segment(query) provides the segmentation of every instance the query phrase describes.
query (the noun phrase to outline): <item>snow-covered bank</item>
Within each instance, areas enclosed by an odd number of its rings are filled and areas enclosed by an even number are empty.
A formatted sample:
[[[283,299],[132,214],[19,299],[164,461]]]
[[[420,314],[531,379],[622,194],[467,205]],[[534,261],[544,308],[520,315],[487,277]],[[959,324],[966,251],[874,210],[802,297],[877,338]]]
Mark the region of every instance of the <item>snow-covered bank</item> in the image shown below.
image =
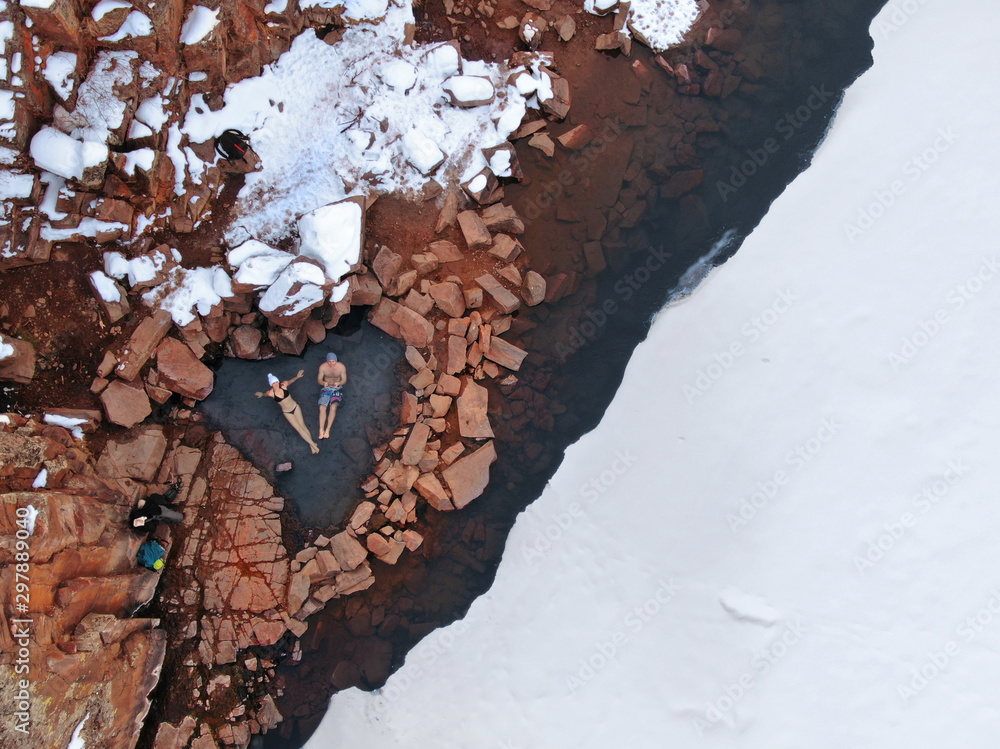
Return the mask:
[[[812,166],[792,184],[733,260],[712,274],[695,294],[659,315],[648,341],[637,349],[621,389],[599,428],[572,447],[544,495],[515,524],[493,590],[474,603],[465,621],[431,635],[377,696],[353,690],[338,694],[310,746],[531,747],[683,746],[780,747],[988,746],[998,724],[994,694],[1000,671],[1000,605],[996,447],[1000,400],[993,381],[1000,350],[993,333],[1000,308],[1000,262],[994,204],[1000,180],[994,142],[1000,111],[983,93],[1000,82],[1000,68],[983,64],[998,9],[984,0],[948,4],[889,5],[874,23],[876,66],[853,87]],[[928,44],[949,52],[926,65]]]

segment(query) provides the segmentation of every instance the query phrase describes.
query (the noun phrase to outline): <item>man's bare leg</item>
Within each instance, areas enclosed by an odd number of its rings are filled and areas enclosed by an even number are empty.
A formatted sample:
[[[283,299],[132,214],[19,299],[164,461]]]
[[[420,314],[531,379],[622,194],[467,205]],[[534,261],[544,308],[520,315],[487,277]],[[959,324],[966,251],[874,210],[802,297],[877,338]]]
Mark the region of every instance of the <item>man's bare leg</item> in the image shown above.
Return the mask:
[[[318,439],[324,439],[328,437],[328,430],[325,430],[324,425],[326,420],[327,410],[327,406],[321,404],[319,407],[320,414],[319,423]]]
[[[329,438],[331,429],[337,414],[338,404],[333,402],[329,407],[328,414],[321,414],[321,422],[324,426],[323,434],[326,435],[322,438]]]

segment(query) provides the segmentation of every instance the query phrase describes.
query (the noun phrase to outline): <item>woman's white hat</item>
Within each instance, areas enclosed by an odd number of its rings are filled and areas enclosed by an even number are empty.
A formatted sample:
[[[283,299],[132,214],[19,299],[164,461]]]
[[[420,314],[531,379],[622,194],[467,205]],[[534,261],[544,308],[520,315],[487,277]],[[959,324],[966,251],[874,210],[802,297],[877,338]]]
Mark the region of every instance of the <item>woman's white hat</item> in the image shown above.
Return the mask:
[[[267,376],[269,384],[269,385],[273,386],[275,384],[279,382],[278,378],[269,372]]]

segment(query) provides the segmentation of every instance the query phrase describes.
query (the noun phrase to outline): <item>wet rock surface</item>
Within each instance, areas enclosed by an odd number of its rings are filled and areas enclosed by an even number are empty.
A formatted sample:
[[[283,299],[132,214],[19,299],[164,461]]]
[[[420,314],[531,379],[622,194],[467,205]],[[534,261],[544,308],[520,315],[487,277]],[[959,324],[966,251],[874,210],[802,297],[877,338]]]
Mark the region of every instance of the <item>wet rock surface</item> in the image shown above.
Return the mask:
[[[273,480],[278,491],[292,499],[302,523],[323,527],[339,524],[363,497],[357,482],[373,465],[370,441],[378,441],[398,426],[392,395],[397,387],[396,368],[402,358],[402,345],[366,323],[351,335],[331,335],[322,346],[309,347],[301,358],[283,357],[258,362],[227,360],[216,375],[216,390],[201,406],[210,423],[219,428]],[[329,351],[336,352],[347,368],[348,380],[329,439],[320,441],[321,453],[313,456],[305,443],[291,428],[272,399],[253,397],[256,391],[266,390],[269,371],[283,379],[292,377],[300,368],[307,372],[303,379],[291,386],[290,393],[303,410],[305,422],[316,439],[319,417],[317,371]],[[293,469],[274,474],[277,465],[291,461]]]

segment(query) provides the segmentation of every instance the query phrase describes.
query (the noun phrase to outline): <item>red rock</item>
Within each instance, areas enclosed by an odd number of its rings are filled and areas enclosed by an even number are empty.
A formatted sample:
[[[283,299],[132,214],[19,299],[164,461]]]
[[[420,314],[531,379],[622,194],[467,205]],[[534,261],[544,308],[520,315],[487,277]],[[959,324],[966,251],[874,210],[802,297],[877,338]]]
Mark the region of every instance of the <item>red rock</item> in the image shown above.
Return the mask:
[[[465,370],[467,353],[466,344],[466,339],[458,336],[449,336],[448,339],[447,359],[445,371],[447,375],[452,375],[460,373]]]
[[[99,270],[88,274],[88,281],[95,298],[107,317],[109,323],[115,323],[127,315],[131,309],[124,289],[118,282],[105,276]],[[104,284],[111,284],[118,294],[118,300],[106,300],[96,285],[95,278],[102,278]]]
[[[419,348],[427,348],[433,339],[434,329],[433,325],[414,311],[401,305],[397,305],[391,319],[399,326],[399,334],[407,344]]]
[[[425,367],[409,379],[409,384],[416,390],[420,390],[421,391],[429,387],[434,381],[434,376],[433,372],[429,367]]]
[[[579,150],[587,146],[593,138],[593,133],[587,125],[583,124],[574,127],[558,136],[557,139],[564,147],[570,150]]]
[[[261,707],[256,714],[256,719],[260,726],[263,732],[272,730],[284,719],[278,710],[271,695],[266,695],[261,701]]]
[[[81,48],[81,17],[79,5],[71,0],[55,0],[46,7],[36,7],[25,5],[23,10],[32,23],[32,34],[36,35],[41,39],[52,41],[59,46],[76,50]]]
[[[519,25],[519,37],[529,49],[536,50],[542,42],[543,35],[548,27],[548,23],[545,18],[532,12],[528,12],[523,16]]]
[[[528,271],[525,275],[521,293],[523,299],[528,306],[535,306],[539,304],[544,300],[546,289],[546,281],[541,275],[534,271]]]
[[[156,733],[153,749],[182,749],[187,745],[197,725],[196,719],[192,716],[188,715],[180,721],[179,725],[175,727],[171,724],[166,722],[160,723]]]
[[[149,425],[132,431],[125,436],[109,440],[98,461],[97,470],[103,477],[116,479],[124,477],[148,483],[153,480],[163,461],[167,446],[167,440],[162,425]]]
[[[370,568],[369,564],[366,562],[354,570],[345,572],[337,575],[336,579],[335,594],[339,596],[352,594],[366,589],[375,583],[374,576]]]
[[[521,274],[517,267],[511,264],[500,268],[497,272],[501,277],[516,286],[520,286],[523,279]]]
[[[465,451],[465,447],[461,442],[457,442],[442,452],[440,456],[441,461],[446,465],[450,465]]]
[[[460,261],[464,258],[463,254],[454,243],[446,240],[439,240],[430,244],[425,250],[425,254],[433,254],[437,259],[440,264]]]
[[[376,554],[379,560],[387,564],[393,565],[397,562],[406,546],[403,541],[392,538],[386,538],[386,550],[382,553]]]
[[[452,396],[456,396],[460,393],[461,387],[461,382],[458,378],[446,373],[439,376],[436,392],[442,394]]]
[[[384,484],[395,494],[402,494],[413,487],[414,483],[419,475],[419,470],[414,466],[408,466],[397,460],[381,477]]]
[[[420,422],[415,424],[412,428],[404,446],[401,457],[402,463],[409,466],[415,466],[420,462],[430,435],[430,428],[425,424]]]
[[[238,357],[244,359],[258,359],[259,353],[262,334],[260,330],[249,325],[240,325],[233,332],[231,339],[234,354]]]
[[[378,303],[382,295],[382,290],[381,286],[376,278],[368,273],[351,275],[348,279],[351,302],[351,306],[372,306]]]
[[[355,538],[345,531],[343,531],[331,537],[329,547],[342,569],[347,570],[354,570],[367,559],[367,552]]]
[[[288,587],[287,604],[288,611],[293,615],[299,612],[309,595],[311,580],[308,574],[301,571],[292,576]]]
[[[419,406],[418,401],[415,395],[405,391],[402,396],[401,421],[405,424],[411,424],[416,422],[419,412]]]
[[[576,29],[576,22],[571,16],[563,15],[553,23],[553,27],[557,32],[560,38],[563,42],[567,42],[571,40],[575,33]]]
[[[418,275],[416,270],[409,270],[397,275],[386,289],[386,294],[395,297],[401,296],[407,293],[417,280]]]
[[[203,400],[212,392],[214,384],[214,373],[197,358],[188,346],[173,338],[165,338],[156,350],[157,367],[159,374],[159,385],[183,396],[197,400]]]
[[[483,300],[483,293],[482,289],[476,288],[462,290],[464,295],[467,308],[475,309],[481,307]]]
[[[13,349],[13,353],[0,360],[0,381],[11,381],[23,384],[30,382],[35,372],[35,351],[32,343],[5,335],[0,337],[0,345],[10,345]]]
[[[482,349],[478,341],[474,341],[469,347],[468,350],[466,360],[469,367],[474,368],[478,367],[482,360],[483,356]]]
[[[455,335],[463,337],[467,334],[469,323],[469,318],[453,318],[448,321],[447,331],[449,335]]]
[[[483,210],[481,217],[484,224],[490,232],[502,232],[519,235],[524,233],[525,227],[523,220],[519,217],[515,209],[511,206],[500,203],[488,207]]]
[[[309,317],[303,325],[303,329],[311,343],[316,344],[322,343],[326,339],[327,330],[322,321],[314,317]]]
[[[410,365],[417,371],[427,368],[427,362],[417,349],[411,346],[407,346],[405,350],[405,357]]]
[[[446,416],[452,404],[452,397],[435,393],[429,396],[428,401],[431,407],[431,416],[436,418]]]
[[[481,218],[473,211],[462,211],[457,217],[460,227],[466,242],[469,249],[474,251],[488,248],[491,243],[491,237],[489,232]]]
[[[464,315],[466,308],[464,297],[461,290],[458,285],[452,282],[443,282],[445,283],[434,284],[430,286],[429,293],[438,307],[452,318],[459,318]]]
[[[456,509],[462,509],[484,492],[489,480],[489,467],[497,458],[493,440],[491,440],[471,454],[456,461],[441,473],[452,494],[452,502]]]
[[[404,508],[402,503],[399,499],[395,499],[388,507],[385,511],[385,515],[386,519],[393,523],[400,524],[406,523],[405,522],[407,512]]]
[[[547,287],[544,301],[550,304],[555,303],[565,295],[569,287],[570,276],[566,273],[559,273],[552,276],[547,279]]]
[[[542,110],[547,113],[553,115],[559,119],[564,119],[570,110],[572,101],[569,83],[565,78],[552,75],[551,81],[553,96],[541,102]]]
[[[100,399],[108,420],[115,424],[129,428],[139,423],[152,413],[150,402],[141,383],[134,383],[116,379],[101,393]]]
[[[457,401],[457,410],[460,435],[466,438],[479,439],[494,438],[494,433],[489,422],[488,411],[488,393],[487,389],[475,383],[471,377],[465,377],[463,390]]]
[[[453,510],[454,506],[448,496],[446,491],[436,476],[431,473],[426,473],[419,476],[414,484],[414,488],[426,499],[431,506],[440,511],[446,511]]]
[[[520,301],[509,291],[491,274],[488,273],[476,278],[476,281],[483,289],[494,301],[503,313],[508,314],[512,312],[520,307]]]
[[[555,152],[555,143],[547,133],[536,133],[528,140],[528,145],[542,151],[547,157],[552,158]]]
[[[523,252],[523,246],[516,240],[505,234],[498,234],[494,239],[493,244],[489,252],[496,257],[505,262],[511,262]]]
[[[366,537],[366,545],[369,551],[376,556],[381,556],[387,554],[391,548],[385,536],[380,533],[375,532],[370,534]]]
[[[498,179],[488,167],[484,167],[481,171],[470,180],[461,185],[462,189],[477,203],[481,205],[487,205],[493,201],[493,197],[497,195],[500,188]]]
[[[434,272],[439,267],[440,261],[432,252],[415,254],[411,256],[411,262],[418,275],[424,276]]]
[[[146,318],[138,325],[118,358],[119,362],[116,368],[116,375],[125,380],[133,381],[168,331],[172,323],[170,313],[161,309]]]
[[[390,250],[388,247],[382,246],[372,262],[372,269],[384,289],[388,289],[391,283],[398,273],[402,263],[402,256]]]
[[[403,301],[403,305],[411,309],[422,317],[426,317],[434,307],[434,301],[428,294],[422,294],[415,289],[410,289],[410,292]]]
[[[513,371],[518,371],[527,355],[526,351],[497,337],[492,337],[489,350],[484,353],[486,358],[504,367]]]
[[[400,306],[395,302],[387,298],[383,297],[369,314],[369,320],[371,324],[393,337],[398,338],[402,337],[399,323],[394,320],[395,313]]]
[[[707,74],[704,83],[704,92],[707,97],[714,98],[721,97],[724,88],[725,76],[718,70],[713,70]]]
[[[420,547],[423,542],[423,536],[417,532],[411,529],[407,529],[402,532],[402,537],[407,549],[412,552],[416,551]]]
[[[450,190],[447,194],[445,200],[444,205],[435,226],[435,233],[439,234],[449,227],[454,225],[458,213],[459,203],[459,196],[456,191]],[[439,256],[440,262],[448,262]]]
[[[350,527],[355,530],[362,528],[368,521],[376,508],[374,503],[365,501],[359,504],[353,513],[349,522]]]

